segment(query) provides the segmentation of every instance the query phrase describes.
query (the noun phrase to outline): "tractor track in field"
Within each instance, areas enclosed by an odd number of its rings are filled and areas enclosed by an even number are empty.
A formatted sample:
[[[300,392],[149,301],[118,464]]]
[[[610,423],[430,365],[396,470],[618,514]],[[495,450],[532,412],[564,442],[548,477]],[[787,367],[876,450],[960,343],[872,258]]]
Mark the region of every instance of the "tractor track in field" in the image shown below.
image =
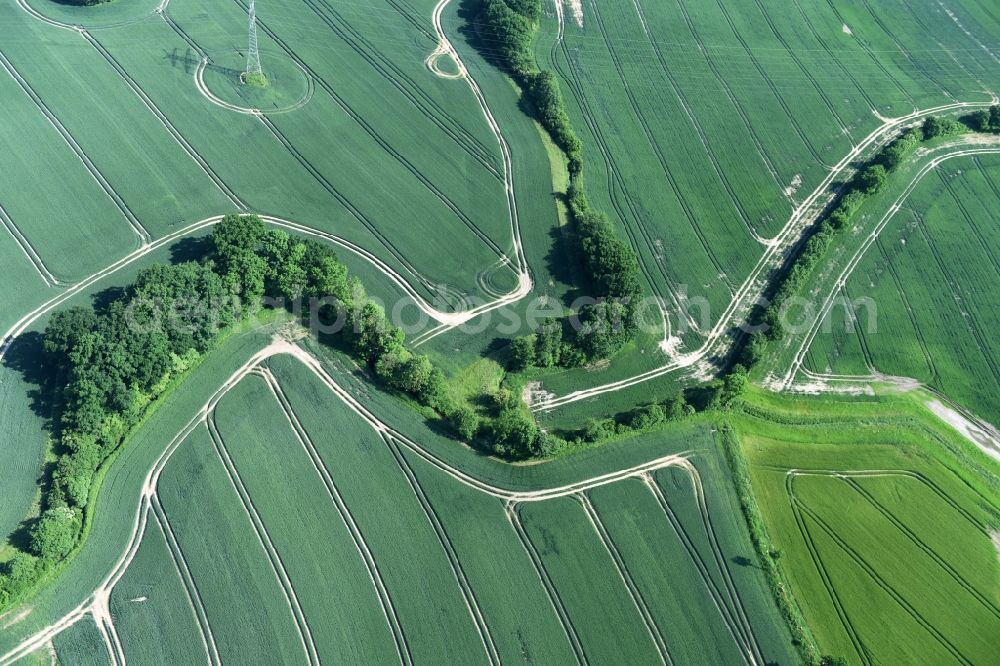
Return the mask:
[[[331,475],[327,466],[298,417],[280,384],[269,369],[263,366],[258,366],[255,371],[264,379],[285,415],[296,437],[304,449],[327,490],[329,497],[351,537],[353,543],[364,563],[379,600],[381,608],[393,637],[401,664],[405,666],[413,663],[411,651],[397,611],[376,560],[350,509],[344,500]]]
[[[694,493],[716,565],[720,573],[735,614],[743,629],[745,638],[761,662],[765,662],[762,650],[751,622],[738,586],[734,582],[720,543],[717,534],[707,502],[706,495],[701,476],[697,469],[689,460],[682,461],[678,466],[686,471],[694,489]]]
[[[869,650],[860,636],[844,606],[816,546],[811,532],[794,499],[789,494],[789,501],[796,525],[809,553],[810,559],[820,576],[823,585],[837,614],[840,623],[859,658],[868,666],[874,666],[874,660]]]
[[[885,265],[893,280],[902,302],[907,312],[909,321],[926,360],[933,380],[940,382],[940,376],[935,363],[928,344],[921,329],[918,325],[915,312],[906,293],[901,279],[887,252],[883,242],[879,239],[876,244],[883,258]],[[875,362],[860,326],[858,326],[857,331],[866,361],[869,369],[873,368]],[[845,284],[844,292],[847,293]]]
[[[662,510],[673,532],[678,539],[698,573],[700,579],[734,642],[747,664],[754,666],[763,666],[763,662],[759,657],[740,623],[727,603],[703,558],[684,527],[670,506],[663,491],[652,474],[645,474],[641,478]]]
[[[970,585],[960,575],[864,488],[855,480],[869,478],[894,477],[913,479],[927,488],[988,538],[991,534],[989,526],[983,524],[943,491],[937,484],[920,472],[902,469],[841,470],[787,468],[768,466],[766,468],[785,473],[785,491],[801,535],[808,549],[814,565],[820,573],[824,584],[833,601],[844,627],[859,653],[868,664],[875,664],[874,659],[858,636],[829,576],[805,519],[806,515],[881,588],[905,611],[959,661],[970,663],[950,641],[942,635],[886,581],[874,569],[867,561],[844,540],[818,514],[794,494],[793,480],[803,476],[817,476],[842,480],[926,554],[968,592]],[[994,615],[1000,617],[1000,608],[978,593],[972,593]]]
[[[257,23],[261,30],[279,46],[295,63],[309,74],[316,82],[351,119],[386,153],[393,158],[442,203],[493,252],[501,258],[506,256],[505,252],[456,204],[401,153],[391,146],[364,117],[360,114],[321,76],[307,63],[300,58],[296,52],[263,21],[258,20]],[[243,0],[232,0],[247,12],[248,7]],[[259,115],[264,119],[264,114]]]
[[[958,157],[964,157],[972,155],[1000,153],[1000,148],[980,147],[972,147],[953,151],[933,158],[922,168],[917,173],[872,229],[861,245],[853,254],[835,281],[832,289],[819,308],[810,330],[804,335],[790,367],[776,378],[771,374],[765,381],[769,384],[774,384],[782,390],[788,389],[802,365],[807,351],[834,303],[836,295],[863,259],[867,251],[900,209],[902,204],[927,174],[945,161]]]
[[[723,75],[711,53],[711,49],[702,46],[702,51],[707,65],[740,118],[758,153],[771,172],[778,186],[779,190],[784,188],[773,159],[754,129],[747,110],[738,99],[728,81]],[[681,0],[677,0],[677,4],[684,19],[685,24],[696,44],[703,45],[704,43],[688,12],[687,8]],[[636,0],[638,4],[643,0]]]
[[[144,90],[131,76],[120,63],[103,45],[100,41],[85,30],[81,30],[80,34],[88,41],[113,68],[144,105],[157,119],[181,148],[201,169],[222,193],[238,210],[245,211],[248,207],[186,139],[152,100]]]
[[[900,593],[877,572],[867,560],[863,557],[842,538],[838,535],[834,529],[814,511],[793,495],[790,496],[793,502],[803,514],[809,518],[881,589],[916,622],[921,626],[943,647],[958,661],[969,666],[973,664],[960,650],[929,621]]]
[[[601,33],[605,47],[612,60],[616,72],[624,90],[633,114],[643,131],[647,144],[657,159],[664,174],[709,259],[715,268],[717,275],[725,275],[722,264],[716,256],[712,245],[708,240],[694,210],[677,181],[662,149],[653,132],[629,83],[620,58],[612,44],[596,2],[592,2],[593,16]],[[747,219],[742,219],[752,238],[759,239],[751,228]],[[723,281],[732,293],[734,288],[727,276]],[[595,119],[594,126],[598,125]],[[738,209],[737,216],[741,215]],[[587,105],[589,111],[589,101]]]
[[[277,341],[255,354],[242,365],[216,390],[205,404],[167,444],[147,474],[142,487],[130,537],[122,554],[94,593],[59,620],[40,630],[0,657],[0,666],[7,666],[44,645],[54,636],[94,609],[96,600],[109,594],[122,577],[135,557],[146,531],[148,519],[159,478],[173,454],[198,427],[206,424],[213,444],[256,530],[258,526],[253,518],[256,511],[240,491],[241,484],[231,458],[228,464],[224,445],[217,441],[218,433],[213,422],[215,407],[229,391],[270,357],[285,353],[297,359],[354,412],[364,420],[377,432],[419,455],[437,468],[465,485],[508,502],[508,506],[520,502],[530,502],[568,496],[684,461],[684,454],[666,456],[631,467],[568,484],[534,491],[512,491],[483,482],[450,465],[381,422],[327,373],[318,360],[291,343]],[[570,624],[566,629],[572,644],[580,645]],[[258,539],[270,543],[265,531],[258,533]],[[291,612],[296,615],[294,601],[286,597]],[[270,558],[276,556],[262,542],[262,547]],[[582,651],[577,653],[582,664],[588,663]],[[311,653],[303,636],[303,647],[307,656]],[[276,572],[281,588],[288,593],[280,575]],[[562,604],[557,598],[549,598],[557,606]],[[271,565],[277,569],[281,559]],[[538,574],[544,579],[544,568]]]
[[[869,14],[890,40],[911,64],[915,70],[920,72],[926,79],[934,84],[941,92],[946,97],[953,100],[957,98],[939,81],[933,76],[920,64],[914,59],[912,55],[899,41],[876,11],[867,0],[862,0],[862,3]]]
[[[404,254],[380,231],[376,225],[330,182],[322,172],[295,147],[265,113],[260,112],[249,114],[256,117],[265,128],[314,179],[326,192],[345,208],[354,219],[361,223],[407,272],[421,284],[428,293],[433,293],[434,283],[423,275],[406,259]],[[190,45],[202,58],[203,63],[210,61],[209,55],[164,11],[161,15],[170,27]],[[281,43],[286,52],[311,80],[318,82],[323,86],[324,82],[286,47]],[[500,251],[494,246],[490,248],[495,252]],[[241,202],[240,208],[245,210],[246,206]],[[331,90],[324,89],[332,94]]]
[[[552,48],[551,62],[554,68],[569,87],[581,110],[585,123],[590,131],[604,160],[607,173],[609,199],[633,248],[638,248],[641,242],[653,255],[655,269],[663,279],[669,298],[679,313],[683,313],[693,330],[698,330],[697,323],[686,310],[683,302],[677,294],[677,288],[662,259],[656,252],[654,240],[641,221],[641,216],[632,197],[626,187],[617,164],[595,120],[581,86],[577,72],[564,41],[560,37]],[[637,259],[648,284],[661,303],[666,302],[659,281],[655,279],[646,259],[645,253],[637,251]],[[569,69],[569,73],[561,66],[557,53],[560,49]],[[557,0],[558,13],[562,27],[562,5]],[[625,200],[624,204],[619,200],[618,191]]]
[[[12,237],[19,248],[47,287],[55,287],[64,284],[53,275],[29,240],[23,234],[0,203],[0,223]]]
[[[958,68],[964,72],[970,79],[981,85],[984,85],[981,79],[970,71],[965,64],[956,57],[952,50],[939,41],[938,45],[942,51],[948,55]],[[964,32],[964,37],[969,38],[981,48],[983,48],[987,55],[998,64],[1000,64],[1000,60],[987,48],[973,38],[955,18],[952,13],[937,2],[940,7],[945,10],[946,15],[951,19],[951,23],[955,25]],[[915,12],[910,3],[902,3],[906,10],[925,33],[929,35],[935,35],[938,31],[930,27],[921,16],[919,12]],[[973,62],[981,67],[981,64],[974,58]]]
[[[559,45],[569,70],[569,77],[555,59],[553,63],[564,79],[569,82],[586,123],[604,156],[609,175],[609,193],[621,220],[627,224],[628,217],[616,202],[615,185],[620,189],[635,225],[649,250],[656,256],[654,240],[645,224],[639,207],[627,185],[591,104],[586,95],[579,68],[564,40]],[[612,51],[602,24],[598,21],[605,46],[614,64],[614,68],[626,94],[633,115],[643,130],[644,136],[650,149],[656,157],[673,194],[699,244],[718,275],[726,275],[724,270],[703,234],[693,210],[688,202],[653,138],[650,130],[627,83],[617,55]],[[674,293],[673,281],[661,259],[656,264],[668,285],[674,302],[681,303]],[[732,293],[732,286],[727,277],[721,280]],[[651,276],[647,274],[647,278],[653,286]]]
[[[475,626],[488,660],[494,666],[499,666],[501,659],[497,648],[474,591],[468,579],[454,546],[443,527],[435,509],[428,498],[411,466],[400,451],[395,440],[385,432],[381,432],[382,438],[415,495],[449,562],[451,570]]]
[[[616,570],[636,609],[642,618],[646,630],[657,651],[659,658],[663,664],[672,666],[674,663],[661,630],[650,612],[648,605],[627,567],[615,543],[607,532],[600,516],[585,493],[579,493],[573,497],[579,502],[604,549],[612,560]]]
[[[429,293],[433,293],[433,282],[424,276],[406,259],[404,254],[380,231],[377,225],[373,222],[330,182],[323,173],[290,142],[284,134],[266,115],[256,114],[257,118],[272,136],[303,168],[314,180],[356,220],[370,233],[371,233],[399,264],[403,266]]]
[[[717,4],[727,24],[760,77],[781,107],[788,118],[790,127],[813,157],[814,161],[828,171],[831,167],[822,158],[807,136],[799,123],[797,115],[793,113],[787,102],[780,93],[778,88],[736,26],[729,12],[720,0]],[[686,0],[678,0],[679,3]]]
[[[0,67],[6,71],[43,116],[52,126],[71,150],[83,164],[85,168],[98,185],[111,200],[121,213],[138,238],[141,245],[147,245],[152,241],[152,237],[139,221],[123,199],[107,180],[85,152],[73,136],[12,64],[4,53],[0,49]]]
[[[856,39],[857,44],[868,56],[873,63],[892,84],[910,101],[914,108],[917,108],[917,103],[915,99],[896,77],[895,77],[876,55],[867,40]],[[831,11],[838,21],[843,25],[849,25],[847,19],[839,10],[833,0],[826,0]],[[900,73],[903,73],[903,68],[899,67]]]
[[[213,447],[226,472],[228,478],[239,498],[261,546],[267,556],[273,572],[281,588],[299,635],[307,662],[312,666],[317,666],[320,661],[311,628],[299,601],[280,554],[274,544],[249,492],[244,484],[237,468],[229,453],[215,420],[215,408],[206,414],[206,423]]]
[[[844,482],[860,495],[895,527],[912,543],[934,561],[936,565],[981,604],[991,614],[1000,620],[1000,609],[976,588],[929,545],[924,541],[899,518],[858,482],[850,478],[845,478]]]
[[[523,526],[517,504],[508,502],[505,513],[515,534],[526,552],[567,637],[578,664],[586,666],[589,662],[580,640],[579,635],[570,617],[560,594],[543,563],[539,554]]]
[[[714,356],[724,356],[728,350],[726,342],[730,332],[748,313],[770,284],[770,275],[782,265],[786,257],[800,244],[805,233],[819,219],[830,197],[842,190],[843,185],[834,185],[837,178],[853,172],[855,161],[868,149],[885,145],[895,137],[899,130],[906,128],[930,114],[963,109],[987,107],[998,102],[995,94],[990,102],[957,102],[915,111],[907,115],[887,120],[863,139],[832,168],[814,190],[792,213],[788,221],[766,247],[764,252],[714,326],[707,334],[701,347],[654,369],[624,379],[558,396],[550,395],[528,406],[535,412],[547,412],[567,404],[626,388],[687,368],[695,368],[709,364]],[[567,81],[578,99],[580,94],[574,89],[574,79],[561,70],[557,59],[553,57],[553,63],[563,79]],[[837,290],[833,290],[818,321],[822,321]],[[568,62],[572,64],[565,47],[558,38],[553,50],[560,44]],[[683,5],[679,0],[681,8],[688,20],[690,29],[694,29]],[[557,9],[561,26],[563,12]]]
[[[437,126],[463,150],[502,182],[503,176],[493,163],[488,149],[481,142],[462,127],[458,120],[445,110],[408,75],[394,63],[380,50],[359,32],[353,28],[331,4],[325,0],[303,0],[318,17],[388,82],[407,98],[418,111]],[[338,19],[336,24],[319,6],[320,4],[326,7],[326,12]]]
[[[852,144],[854,140],[849,128],[835,108],[823,86],[817,81],[815,77],[804,64],[777,27],[761,0],[753,0],[768,27],[775,38],[781,45],[789,57],[804,76],[809,80],[816,92],[823,101],[831,115],[835,119],[843,134]],[[718,4],[723,7],[721,0]]]
[[[925,243],[928,247],[941,274],[945,277],[953,299],[957,302],[962,302],[966,300],[959,283],[955,279],[951,269],[930,237],[930,233],[923,215],[915,212],[913,214],[918,223],[918,228]],[[998,385],[1000,385],[1000,368],[990,352],[990,347],[978,321],[971,308],[963,306],[960,311],[963,321],[974,339],[979,352],[992,374]]]
[[[647,25],[644,12],[639,0],[632,0],[644,34],[653,51],[662,73],[670,85],[672,91],[679,102],[693,128],[694,128],[705,153],[711,163],[716,176],[729,195],[735,210],[755,240],[763,244],[768,242],[758,234],[742,202],[737,195],[735,190],[712,147],[708,136],[697,115],[692,109],[686,95],[668,66],[659,44],[653,37]],[[777,174],[769,160],[762,159],[779,190],[784,188]],[[598,13],[598,21],[602,20]]]
[[[972,230],[973,234],[984,252],[987,256],[995,272],[1000,278],[1000,264],[994,251],[983,235],[982,231],[972,215],[970,215],[966,206],[956,192],[954,187],[950,181],[940,169],[936,173],[943,185],[955,202],[965,221],[965,225]],[[982,171],[980,162],[978,157],[973,157],[971,161]],[[993,192],[998,195],[998,201],[1000,201],[1000,193]]]
[[[150,509],[162,535],[173,565],[180,580],[199,632],[209,666],[220,666],[221,660],[216,643],[200,591],[195,581],[185,556],[157,494],[150,495]]]
[[[846,78],[849,79],[868,105],[870,109],[877,110],[878,106],[855,77],[853,73],[842,61],[837,55],[835,50],[830,47],[828,43],[817,30],[812,20],[802,7],[801,0],[792,0],[802,19],[803,23],[808,29],[812,37],[820,46],[830,61],[836,64]],[[903,91],[911,103],[914,101]]]

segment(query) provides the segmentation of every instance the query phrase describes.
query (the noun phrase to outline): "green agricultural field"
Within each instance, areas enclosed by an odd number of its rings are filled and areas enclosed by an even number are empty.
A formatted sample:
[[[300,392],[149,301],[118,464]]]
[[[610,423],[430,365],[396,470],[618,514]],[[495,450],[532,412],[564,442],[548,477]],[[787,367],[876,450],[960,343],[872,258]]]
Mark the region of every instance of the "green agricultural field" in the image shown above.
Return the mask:
[[[0,664],[614,664],[990,664],[1000,649],[1000,436],[998,283],[1000,267],[1000,11],[988,0],[253,0],[72,0],[14,0],[0,5],[0,261],[6,280],[0,327]],[[743,336],[741,322],[771,322],[767,297],[807,299],[801,321],[762,339]],[[832,305],[838,296],[875,305],[858,320]],[[298,309],[299,298],[329,301],[312,321]],[[305,330],[340,315],[348,331]]]
[[[71,626],[52,640],[52,651],[46,648],[31,656],[36,657],[39,664],[52,663],[52,652],[53,650],[58,663],[69,664],[78,664],[82,666],[110,666],[111,662],[100,634],[94,621],[88,618],[84,618]]]
[[[984,91],[1000,84],[988,53],[975,48],[974,39],[985,40],[996,25],[995,13],[986,18],[977,1],[945,8],[933,2],[740,2],[609,2],[588,0],[579,4],[579,15],[568,5],[556,12],[546,5],[545,29],[535,48],[541,64],[559,73],[573,123],[583,141],[590,197],[612,216],[638,253],[649,288],[669,305],[675,329],[680,321],[672,300],[708,301],[715,321],[760,255],[762,240],[771,238],[785,225],[793,208],[818,185],[828,170],[886,118],[953,101],[984,101]]]
[[[873,370],[888,375],[913,378],[936,389],[990,421],[1000,418],[1000,403],[994,389],[1000,381],[1000,351],[991,332],[1000,324],[995,284],[1000,275],[997,251],[1000,235],[994,212],[1000,203],[1000,159],[989,154],[950,159],[923,178],[852,273],[845,287],[848,298],[868,297],[878,309],[861,315],[855,325],[845,327],[843,321],[833,321],[830,334],[818,334],[807,356],[807,368],[816,374],[869,375]]]
[[[421,662],[446,649],[461,662],[568,663],[580,658],[595,661],[628,654],[639,660],[716,664],[712,653],[790,662],[792,649],[757,569],[735,506],[733,488],[705,424],[700,439],[657,433],[629,444],[647,456],[666,447],[691,456],[696,467],[662,467],[648,482],[628,478],[577,493],[556,490],[559,482],[588,485],[590,472],[567,460],[514,471],[515,485],[553,492],[551,499],[537,499],[495,486],[472,487],[406,435],[380,436],[298,360],[277,356],[233,386],[172,453],[148,502],[141,544],[110,592],[112,619],[128,659],[146,663],[205,658],[206,651],[223,659],[303,661],[315,656],[392,663],[398,655]],[[691,577],[691,586],[666,585],[673,576]],[[699,607],[702,619],[690,619],[690,607]],[[677,556],[663,561],[661,548]]]
[[[804,617],[823,653],[845,657],[848,663],[876,663],[886,661],[949,663],[989,663],[1000,624],[999,568],[994,541],[999,517],[996,477],[948,451],[956,436],[925,427],[834,425],[832,412],[805,405],[801,416],[782,415],[816,425],[777,426],[757,417],[737,419],[735,433],[749,470],[749,477],[771,544]]]

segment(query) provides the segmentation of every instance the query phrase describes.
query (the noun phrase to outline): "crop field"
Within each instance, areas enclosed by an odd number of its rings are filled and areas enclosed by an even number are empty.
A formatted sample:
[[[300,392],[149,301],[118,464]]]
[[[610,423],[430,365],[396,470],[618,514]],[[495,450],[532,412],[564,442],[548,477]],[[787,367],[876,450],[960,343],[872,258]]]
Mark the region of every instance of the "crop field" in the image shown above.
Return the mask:
[[[516,221],[509,212],[501,147],[467,83],[430,75],[422,63],[438,42],[429,19],[432,7],[414,8],[407,4],[340,7],[321,1],[274,6],[261,18],[260,44],[265,64],[270,57],[281,86],[275,101],[261,104],[264,115],[244,114],[228,80],[245,65],[232,37],[246,30],[246,5],[234,0],[214,6],[210,15],[197,3],[179,0],[156,15],[155,3],[139,0],[89,10],[41,0],[25,0],[24,5],[45,19],[84,27],[87,31],[61,30],[12,3],[0,11],[16,37],[4,40],[1,88],[4,115],[17,125],[2,138],[6,180],[0,196],[12,246],[4,240],[3,254],[26,253],[44,282],[72,284],[146,242],[234,208],[268,213],[338,235],[372,251],[429,299],[439,298],[444,308],[454,308],[462,294],[486,297],[511,291],[517,284]],[[35,175],[52,170],[58,164],[59,188]],[[407,217],[426,221],[427,227],[395,223]]]
[[[571,116],[583,140],[590,196],[615,219],[639,254],[646,281],[679,322],[676,303],[708,301],[716,319],[762,253],[762,243],[776,235],[799,203],[851,149],[886,118],[953,101],[979,101],[1000,82],[987,46],[990,38],[982,26],[996,26],[995,13],[976,2],[954,3],[950,7],[928,0],[917,2],[692,2],[681,0],[663,3],[585,0],[578,13],[569,5],[548,11],[547,31],[536,47],[540,59],[560,74]]]
[[[54,654],[59,663],[68,664],[79,664],[83,666],[110,666],[111,662],[105,650],[103,642],[95,622],[84,618],[53,639],[51,649],[47,648],[32,656],[36,659],[39,664],[50,664]]]
[[[854,325],[845,325],[841,309],[830,323],[830,334],[818,334],[810,349],[806,367],[811,373],[864,376],[874,371],[888,375],[913,378],[932,387],[991,421],[1000,417],[1000,403],[994,389],[1000,381],[1000,348],[991,332],[999,325],[996,281],[1000,276],[997,249],[1000,245],[1000,228],[995,223],[995,211],[1000,203],[1000,160],[992,154],[948,160],[919,183],[847,281],[846,292],[849,299],[871,298],[877,310],[860,314]]]
[[[994,540],[998,510],[996,489],[987,478],[956,471],[956,463],[931,433],[924,432],[915,440],[890,429],[817,426],[784,430],[753,420],[737,429],[764,521],[805,618],[824,653],[845,656],[850,663],[879,663],[887,660],[930,663],[988,663],[995,652],[995,638],[1000,627],[1000,594],[996,584],[1000,571]]]
[[[792,649],[754,562],[754,553],[739,517],[725,464],[711,448],[683,451],[678,463],[647,461],[648,471],[591,487],[586,479],[536,497],[468,479],[400,433],[378,433],[299,361],[276,356],[243,376],[175,449],[150,497],[140,546],[109,592],[110,623],[126,661],[140,663],[220,661],[314,663],[322,660],[421,663],[443,653],[460,662],[560,663],[628,659],[665,663],[789,662]],[[90,620],[87,615],[65,631],[78,632]],[[663,452],[650,441],[633,447]]]
[[[1000,431],[1000,290],[1000,12],[990,0],[113,0],[11,0],[0,4],[0,265],[6,269],[0,340],[0,664],[574,664],[989,664],[1000,651]],[[334,292],[352,332],[305,331],[303,312],[258,303],[260,295],[296,300]],[[815,298],[804,328],[748,339],[738,325],[773,315],[760,296]],[[838,296],[875,304],[857,320],[829,304]],[[141,324],[194,314],[192,329],[144,330]],[[610,299],[581,308],[577,296]]]

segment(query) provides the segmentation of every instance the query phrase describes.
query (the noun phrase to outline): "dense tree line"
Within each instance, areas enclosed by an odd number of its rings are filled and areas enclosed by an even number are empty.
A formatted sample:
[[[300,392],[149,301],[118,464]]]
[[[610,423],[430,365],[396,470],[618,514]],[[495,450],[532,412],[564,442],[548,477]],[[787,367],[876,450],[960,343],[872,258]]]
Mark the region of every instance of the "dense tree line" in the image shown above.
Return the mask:
[[[444,378],[427,357],[407,350],[402,332],[387,320],[382,309],[369,300],[363,288],[327,246],[266,227],[258,217],[230,215],[218,224],[210,237],[212,252],[204,261],[152,266],[139,272],[134,282],[100,308],[74,307],[53,313],[44,331],[42,344],[47,368],[60,386],[58,400],[62,405],[52,482],[43,500],[44,511],[29,531],[28,552],[18,552],[0,574],[0,607],[19,595],[70,552],[79,538],[96,473],[172,381],[190,368],[216,343],[223,332],[269,303],[272,308],[300,299],[311,299],[330,322],[344,316],[342,331],[348,347],[383,383],[452,418],[457,432],[469,439],[479,430],[478,417],[467,407],[451,407],[444,397]]]
[[[539,121],[548,132],[557,146],[566,154],[571,175],[578,175],[582,167],[581,142],[573,129],[567,114],[557,78],[551,72],[539,70],[533,51],[533,43],[541,13],[541,0],[484,0],[476,20],[482,38],[486,40],[498,65],[516,80],[535,109]]]
[[[974,130],[980,132],[1000,132],[1000,105],[993,105],[987,110],[979,110],[971,114],[968,119],[969,126]]]
[[[947,117],[928,116],[921,126],[908,129],[878,152],[849,182],[797,255],[790,260],[781,278],[777,281],[767,307],[757,309],[751,316],[749,324],[755,330],[745,342],[738,361],[750,369],[763,358],[768,342],[782,339],[785,335],[781,323],[782,309],[789,297],[798,292],[826,251],[835,236],[845,230],[854,214],[867,199],[883,189],[889,175],[899,167],[907,155],[922,141],[975,129],[980,121],[978,114],[973,114],[967,124]],[[1000,106],[995,106],[998,125],[1000,129]],[[984,112],[988,125],[994,113]]]
[[[590,288],[596,302],[583,304],[573,316],[562,321],[550,320],[539,331],[514,339],[510,349],[509,368],[516,370],[532,367],[575,367],[591,361],[612,356],[633,337],[637,329],[637,308],[642,299],[639,263],[631,247],[617,236],[606,216],[590,208],[582,191],[571,185],[568,206],[575,223],[576,238]]]
[[[552,72],[539,70],[533,54],[532,45],[541,13],[541,0],[484,0],[477,19],[481,35],[487,39],[500,64],[519,84],[536,111],[537,118],[566,156],[571,178],[568,208],[591,293],[598,302],[581,307],[572,319],[546,324],[546,330],[517,339],[511,345],[510,362],[513,369],[559,365],[570,367],[613,355],[636,333],[635,314],[642,295],[638,261],[632,248],[618,237],[606,216],[591,209],[580,186],[582,171],[581,143],[570,122],[556,76]]]

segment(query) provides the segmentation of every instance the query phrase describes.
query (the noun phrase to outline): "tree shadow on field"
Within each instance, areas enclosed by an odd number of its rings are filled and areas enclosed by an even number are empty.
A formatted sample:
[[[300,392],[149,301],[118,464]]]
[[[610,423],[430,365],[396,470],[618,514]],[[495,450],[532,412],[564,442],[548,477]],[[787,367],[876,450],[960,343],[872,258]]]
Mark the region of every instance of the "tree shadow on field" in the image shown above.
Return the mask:
[[[45,426],[48,431],[52,432],[56,423],[55,377],[52,369],[48,366],[42,344],[43,335],[35,330],[23,333],[13,340],[3,360],[5,366],[19,373],[25,383],[31,386],[27,393],[32,411],[45,421]]]
[[[214,246],[209,235],[194,237],[189,237],[181,239],[175,243],[170,248],[170,259],[171,263],[176,264],[193,261],[198,261],[209,256]]]
[[[125,291],[122,287],[112,286],[99,291],[95,293],[91,296],[91,302],[94,312],[99,315],[106,314],[113,303],[124,296]]]
[[[756,564],[754,560],[745,556],[739,555],[731,558],[730,561],[739,566],[747,568],[754,568],[763,571],[763,568]]]
[[[497,57],[497,51],[491,48],[488,38],[481,36],[477,29],[477,18],[485,3],[481,0],[460,0],[456,13],[461,22],[457,31],[467,43],[471,47],[482,57],[492,65],[502,68],[502,64]]]

